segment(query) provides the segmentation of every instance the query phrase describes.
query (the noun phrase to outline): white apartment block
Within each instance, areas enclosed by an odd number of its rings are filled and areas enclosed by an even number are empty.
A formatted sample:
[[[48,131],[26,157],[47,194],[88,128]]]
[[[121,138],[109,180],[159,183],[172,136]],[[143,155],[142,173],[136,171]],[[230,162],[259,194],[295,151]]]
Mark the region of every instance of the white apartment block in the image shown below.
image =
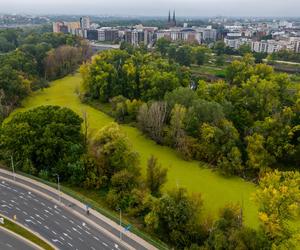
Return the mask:
[[[257,52],[267,53],[270,54],[285,49],[293,51],[296,53],[300,53],[300,37],[291,37],[285,40],[278,40],[280,41],[273,40],[253,41],[251,44],[252,51]]]
[[[217,32],[216,30],[211,28],[212,27],[201,28],[197,27],[193,27],[191,28],[173,28],[166,30],[159,30],[156,34],[157,39],[164,38],[162,37],[167,38],[173,41],[188,41],[192,42],[195,41],[200,44],[203,42],[208,41],[216,41],[217,36]]]

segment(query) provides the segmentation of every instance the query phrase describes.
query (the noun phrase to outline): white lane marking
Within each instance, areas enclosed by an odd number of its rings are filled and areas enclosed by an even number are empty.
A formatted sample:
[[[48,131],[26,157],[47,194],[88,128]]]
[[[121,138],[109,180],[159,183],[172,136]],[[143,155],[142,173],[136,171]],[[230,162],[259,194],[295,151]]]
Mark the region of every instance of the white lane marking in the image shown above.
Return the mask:
[[[49,227],[45,225],[44,224],[44,229],[45,227],[48,231],[49,229]]]
[[[25,215],[28,215],[28,213],[24,211],[21,212]]]
[[[92,234],[86,230],[84,230],[88,235]]]
[[[35,225],[37,224],[35,223],[31,220],[29,219],[25,219],[26,222],[31,223]]]
[[[71,220],[68,221],[73,224],[75,223]]]
[[[119,248],[119,247],[116,243],[115,246],[114,244],[115,248]]]
[[[76,232],[81,235],[81,234],[76,228],[72,227],[72,229]]]
[[[65,219],[67,219],[67,217],[63,215],[61,216]]]
[[[64,241],[65,240],[61,235],[60,238],[61,239]]]
[[[57,242],[61,244],[62,245],[64,245],[62,242],[57,239],[52,239],[52,241],[56,243]]]
[[[21,211],[20,208],[16,207],[15,206],[16,210]]]
[[[78,225],[76,226],[82,230],[82,227]]]
[[[109,246],[104,242],[102,242],[102,246],[103,245],[107,247]]]
[[[4,204],[0,206],[2,207],[6,207],[10,209],[13,209],[9,206]]]
[[[71,232],[71,230],[67,229],[66,229],[70,234]]]
[[[45,212],[53,216],[54,214],[45,209],[44,210]]]
[[[56,221],[55,222],[54,220],[55,224],[60,225],[60,223]]]
[[[35,216],[39,218],[43,221],[44,221],[46,220],[42,218],[39,214],[35,214]]]
[[[19,198],[24,200],[28,201],[24,196],[20,195]]]
[[[78,238],[82,243],[83,241],[79,236]]]
[[[98,241],[100,241],[98,240],[100,239],[95,236],[93,236],[94,239]]]
[[[72,244],[68,242],[68,245],[72,247],[74,246]]]
[[[48,206],[46,207],[50,210],[52,210],[52,208]]]
[[[56,235],[58,234],[56,232],[52,230],[52,232],[55,236]]]
[[[69,234],[64,233],[63,234],[63,235],[71,240],[73,239],[68,235]]]
[[[45,206],[45,204],[43,202],[39,203],[43,206]]]

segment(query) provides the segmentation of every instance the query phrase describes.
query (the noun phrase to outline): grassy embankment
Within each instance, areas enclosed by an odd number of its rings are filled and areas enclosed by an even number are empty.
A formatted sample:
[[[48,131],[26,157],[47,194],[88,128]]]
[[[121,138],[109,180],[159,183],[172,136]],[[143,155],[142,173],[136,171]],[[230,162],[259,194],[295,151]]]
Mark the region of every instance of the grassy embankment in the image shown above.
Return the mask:
[[[135,150],[140,154],[143,173],[145,173],[147,159],[152,155],[156,156],[161,164],[168,169],[168,181],[165,186],[165,190],[178,187],[185,187],[190,192],[197,192],[201,193],[204,200],[206,215],[216,216],[220,208],[228,203],[240,203],[244,210],[245,220],[245,224],[253,228],[258,228],[257,208],[251,199],[251,195],[255,190],[255,185],[251,183],[246,182],[240,178],[235,177],[231,178],[226,178],[210,170],[205,164],[195,161],[191,162],[187,162],[183,160],[177,155],[175,151],[167,147],[157,145],[153,141],[146,138],[135,128],[126,125],[122,125],[122,129],[126,132]],[[76,93],[79,88],[81,80],[79,75],[64,78],[53,82],[49,88],[35,92],[23,102],[23,107],[14,112],[18,112],[26,110],[42,105],[58,105],[70,108],[80,115],[84,112],[87,112],[90,131],[92,134],[114,120],[100,111],[81,103]],[[88,192],[83,193],[88,196]]]
[[[54,248],[48,244],[48,243],[41,239],[40,238],[24,228],[18,225],[12,221],[5,218],[4,220],[4,224],[0,224],[0,226],[5,228],[9,230],[34,243],[42,248],[46,250],[53,250]],[[1,214],[0,216],[1,218]]]

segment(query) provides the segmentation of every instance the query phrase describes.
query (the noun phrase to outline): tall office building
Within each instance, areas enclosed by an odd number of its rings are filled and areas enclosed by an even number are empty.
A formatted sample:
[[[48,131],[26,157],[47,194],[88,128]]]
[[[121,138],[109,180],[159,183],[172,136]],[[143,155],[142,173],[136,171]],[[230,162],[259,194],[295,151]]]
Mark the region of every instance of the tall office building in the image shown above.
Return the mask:
[[[90,17],[86,17],[88,16],[84,17],[81,17],[80,20],[80,25],[81,29],[90,29]]]

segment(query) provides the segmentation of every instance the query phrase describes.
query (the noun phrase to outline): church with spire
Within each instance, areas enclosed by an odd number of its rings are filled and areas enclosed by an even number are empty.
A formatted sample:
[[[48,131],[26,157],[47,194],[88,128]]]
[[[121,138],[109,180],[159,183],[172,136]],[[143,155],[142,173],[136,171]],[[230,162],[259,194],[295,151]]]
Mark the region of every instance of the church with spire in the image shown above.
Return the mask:
[[[167,26],[168,28],[175,27],[176,27],[176,18],[175,9],[173,12],[173,16],[171,19],[171,12],[169,9],[168,21]]]

